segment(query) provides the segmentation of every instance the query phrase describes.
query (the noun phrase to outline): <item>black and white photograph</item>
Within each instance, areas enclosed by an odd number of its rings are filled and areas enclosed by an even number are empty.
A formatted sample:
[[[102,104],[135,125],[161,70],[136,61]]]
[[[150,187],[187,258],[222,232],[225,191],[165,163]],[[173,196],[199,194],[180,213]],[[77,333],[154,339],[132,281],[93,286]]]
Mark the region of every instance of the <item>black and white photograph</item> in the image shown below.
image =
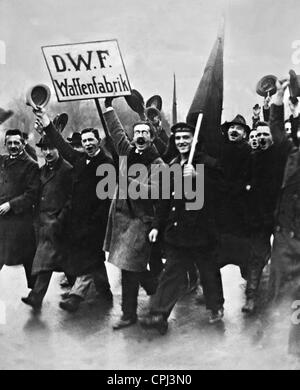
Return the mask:
[[[102,384],[141,388],[196,384],[194,373],[206,370],[300,370],[300,1],[293,0],[0,0],[0,371],[74,370],[102,372]]]

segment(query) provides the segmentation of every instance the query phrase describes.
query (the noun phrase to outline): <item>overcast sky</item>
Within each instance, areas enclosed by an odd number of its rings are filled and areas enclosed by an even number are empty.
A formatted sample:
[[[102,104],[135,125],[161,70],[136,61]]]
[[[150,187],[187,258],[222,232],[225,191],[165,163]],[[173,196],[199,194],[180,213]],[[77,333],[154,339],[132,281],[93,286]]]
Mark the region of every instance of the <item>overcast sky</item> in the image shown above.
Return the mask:
[[[44,82],[50,85],[51,81],[41,51],[41,46],[94,40],[117,39],[121,50],[131,86],[139,90],[147,100],[152,94],[160,94],[163,99],[163,107],[166,113],[170,113],[172,104],[173,72],[176,72],[178,101],[179,119],[184,120],[203,72],[206,61],[216,36],[221,15],[224,9],[226,17],[224,65],[224,76],[225,80],[223,120],[230,119],[238,112],[250,119],[252,106],[262,100],[255,92],[255,85],[263,75],[272,74],[279,76],[286,75],[291,67],[300,75],[300,65],[293,65],[291,58],[293,52],[292,42],[300,39],[299,17],[300,13],[300,0],[123,0],[0,0],[0,40],[6,44],[6,64],[0,64],[0,106],[7,107],[9,100],[15,96],[25,92],[27,88],[35,83]],[[4,61],[2,52],[0,63]]]

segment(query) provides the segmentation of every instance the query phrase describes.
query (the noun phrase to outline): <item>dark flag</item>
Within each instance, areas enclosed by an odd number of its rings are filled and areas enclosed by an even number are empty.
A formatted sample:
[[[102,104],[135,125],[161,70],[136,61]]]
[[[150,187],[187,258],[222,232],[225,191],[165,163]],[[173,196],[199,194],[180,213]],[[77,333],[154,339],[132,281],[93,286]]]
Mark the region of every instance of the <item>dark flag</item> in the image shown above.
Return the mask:
[[[204,143],[206,151],[211,155],[216,157],[219,156],[220,148],[223,141],[222,134],[220,129],[223,100],[223,59],[224,37],[224,22],[223,22],[218,34],[218,36],[208,59],[204,72],[197,89],[191,106],[187,116],[187,122],[195,126],[196,124],[199,113],[203,112],[203,118],[200,130],[200,136]]]
[[[13,111],[9,110],[7,111],[1,108],[0,109],[0,124],[4,123],[7,120],[13,115]]]
[[[174,79],[173,94],[173,98],[172,115],[172,123],[173,125],[177,123],[177,105],[176,88],[176,83],[175,72],[174,74]]]

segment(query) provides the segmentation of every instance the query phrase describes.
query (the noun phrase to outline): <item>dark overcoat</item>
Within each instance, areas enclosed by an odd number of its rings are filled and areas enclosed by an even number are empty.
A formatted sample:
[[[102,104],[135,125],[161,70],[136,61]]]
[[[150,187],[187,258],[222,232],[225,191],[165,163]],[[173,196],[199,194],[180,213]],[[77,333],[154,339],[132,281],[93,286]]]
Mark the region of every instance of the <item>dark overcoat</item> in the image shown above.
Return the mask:
[[[150,256],[151,248],[149,241],[148,236],[154,216],[154,202],[150,199],[133,199],[129,197],[126,199],[121,199],[120,194],[120,189],[118,186],[110,210],[109,221],[104,246],[104,250],[109,252],[109,256],[108,261],[123,270],[141,272],[146,271]],[[128,156],[128,167],[133,163],[138,163],[143,164],[147,167],[148,175],[139,181],[139,185],[144,187],[149,194],[151,187],[160,185],[155,179],[155,171],[163,162],[159,156],[156,148],[150,147],[140,155],[136,153],[135,147],[130,143],[120,122],[115,112],[112,110],[104,114],[112,138],[119,156]],[[120,170],[122,171],[124,167],[121,165]]]
[[[200,164],[204,164],[204,187],[198,188],[197,191],[198,197],[201,190],[204,191],[204,202],[203,207],[196,210],[186,210],[186,203],[191,201],[187,201],[184,195],[177,194],[172,180],[171,185],[171,195],[170,199],[160,200],[158,204],[155,218],[152,227],[157,229],[162,233],[165,242],[175,247],[187,248],[202,248],[215,247],[217,243],[217,234],[214,205],[214,191],[217,179],[221,174],[217,167],[205,165],[208,160],[204,153],[198,152],[193,159],[193,165]],[[169,165],[180,164],[180,156],[177,156]]]
[[[220,165],[223,171],[223,175],[217,188],[217,201],[216,203],[219,228],[222,234],[227,233],[239,236],[244,236],[247,234],[248,222],[248,196],[246,187],[250,180],[251,174],[251,148],[245,140],[238,142],[231,142],[227,140],[224,143],[220,160]]]
[[[291,294],[296,289],[299,297],[293,299],[299,299],[300,251],[300,154],[298,148],[294,147],[286,142],[287,137],[284,127],[284,105],[279,106],[274,104],[271,106],[270,125],[274,141],[281,145],[282,151],[286,157],[286,163],[284,168],[284,172],[275,214],[275,230],[273,247],[271,257],[271,270],[269,288],[269,292],[270,298],[274,299],[281,295],[282,291],[287,295]]]
[[[0,205],[6,202],[10,202],[11,210],[5,215],[0,217],[0,270],[4,264],[10,266],[24,264],[32,262],[36,250],[33,223],[33,208],[38,198],[39,184],[39,169],[37,164],[23,151],[17,158],[13,159],[5,155],[0,156]]]
[[[36,220],[37,248],[34,259],[32,273],[35,274],[45,271],[62,271],[64,268],[63,262],[65,257],[65,251],[63,238],[64,226],[65,228],[64,208],[71,195],[72,181],[72,166],[60,157],[51,170],[48,165],[44,165],[40,170],[41,185],[39,199],[39,204],[37,210]]]
[[[99,175],[97,172],[98,167],[103,164],[109,164],[113,165],[112,159],[108,157],[102,149],[87,164],[87,157],[86,153],[75,151],[62,137],[56,130],[51,122],[44,130],[60,153],[61,156],[73,166],[73,179],[71,196],[71,200],[67,206],[65,212],[67,217],[65,234],[67,242],[67,254],[65,266],[65,271],[71,275],[78,276],[92,272],[98,266],[99,262],[105,259],[102,248],[105,236],[106,229],[110,204],[110,198],[102,200],[98,198],[96,190],[99,182],[105,178],[105,174]]]

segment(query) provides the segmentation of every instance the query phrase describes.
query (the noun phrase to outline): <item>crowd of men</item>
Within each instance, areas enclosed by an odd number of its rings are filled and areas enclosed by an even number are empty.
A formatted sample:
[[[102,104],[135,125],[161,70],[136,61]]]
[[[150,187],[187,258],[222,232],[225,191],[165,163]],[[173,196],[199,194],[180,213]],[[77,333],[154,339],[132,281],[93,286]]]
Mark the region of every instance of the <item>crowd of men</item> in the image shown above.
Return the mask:
[[[240,268],[242,277],[246,280],[245,301],[242,311],[248,315],[254,313],[257,307],[259,286],[264,266],[271,261],[268,294],[269,302],[276,300],[283,294],[288,294],[292,301],[300,297],[300,159],[299,146],[300,116],[297,97],[289,98],[291,117],[285,120],[283,99],[289,81],[277,81],[275,96],[265,98],[261,120],[261,108],[258,104],[253,107],[252,127],[248,126],[243,116],[239,115],[220,126],[223,137],[222,151],[218,158],[210,157],[205,150],[205,138],[198,141],[192,163],[188,161],[195,130],[189,123],[179,122],[172,126],[170,139],[162,127],[160,111],[153,106],[146,111],[146,117],[133,125],[133,139],[129,139],[113,107],[113,99],[106,98],[104,116],[112,142],[103,148],[97,129],[87,127],[66,140],[51,121],[44,108],[38,107],[34,110],[36,117],[35,127],[42,137],[36,146],[40,149],[46,163],[39,169],[34,151],[30,149],[20,129],[7,129],[5,136],[6,155],[0,155],[0,267],[23,264],[30,293],[21,300],[36,310],[40,310],[53,272],[64,272],[71,287],[60,303],[61,308],[70,312],[76,312],[93,284],[101,300],[111,303],[113,298],[105,264],[105,251],[109,262],[121,269],[122,303],[122,316],[113,326],[115,330],[129,326],[137,322],[137,304],[140,285],[151,296],[148,315],[140,320],[143,326],[157,329],[163,334],[168,330],[168,317],[179,298],[199,280],[211,324],[222,321],[224,300],[220,268],[228,264],[237,264]],[[170,199],[133,199],[117,185],[113,199],[98,197],[97,185],[105,175],[99,177],[99,167],[107,163],[115,166],[119,175],[124,174],[124,167],[118,164],[118,157],[127,156],[127,169],[136,164],[142,164],[147,168],[148,176],[128,175],[128,182],[144,188],[146,192],[163,183],[153,181],[153,168],[176,164],[180,165],[182,181],[188,177],[194,183],[197,175],[196,164],[204,164],[204,206],[198,210],[190,210],[186,207],[187,199],[178,197],[172,181]]]

